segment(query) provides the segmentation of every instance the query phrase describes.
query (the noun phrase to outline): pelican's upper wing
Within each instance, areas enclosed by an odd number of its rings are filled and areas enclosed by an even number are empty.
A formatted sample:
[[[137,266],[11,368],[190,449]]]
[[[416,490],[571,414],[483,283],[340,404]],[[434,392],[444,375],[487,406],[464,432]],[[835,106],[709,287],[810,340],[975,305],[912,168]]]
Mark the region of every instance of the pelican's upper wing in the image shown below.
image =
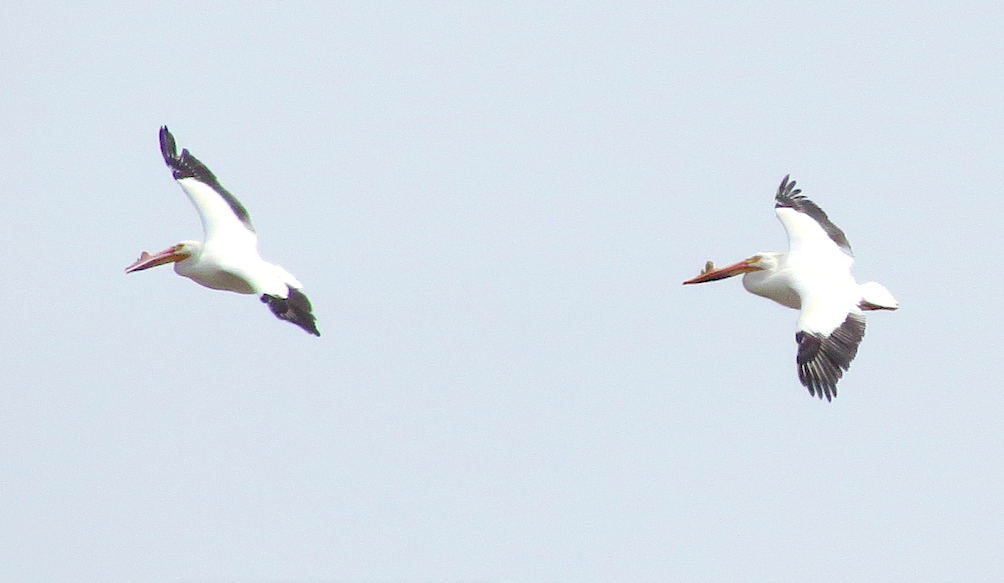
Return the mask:
[[[795,181],[789,181],[789,176],[785,176],[780,185],[775,198],[775,211],[786,231],[789,241],[789,257],[797,257],[804,254],[810,254],[819,257],[834,257],[838,252],[849,261],[852,257],[851,248],[844,233],[829,220],[825,212],[808,198],[800,194],[801,190],[795,188]]]
[[[256,235],[248,213],[242,204],[221,185],[213,173],[200,161],[185,149],[178,155],[174,138],[165,125],[160,130],[160,142],[162,154],[174,177],[195,206],[199,214],[204,228],[206,243],[226,241],[232,244],[256,246]]]

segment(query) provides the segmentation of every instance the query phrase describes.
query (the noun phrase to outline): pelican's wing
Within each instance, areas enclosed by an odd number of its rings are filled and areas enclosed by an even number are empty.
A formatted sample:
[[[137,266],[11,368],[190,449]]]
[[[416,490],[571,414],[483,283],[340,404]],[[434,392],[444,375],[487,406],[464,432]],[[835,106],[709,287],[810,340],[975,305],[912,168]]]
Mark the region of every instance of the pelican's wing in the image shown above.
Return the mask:
[[[836,259],[850,266],[852,255],[850,246],[844,233],[829,220],[825,212],[813,202],[801,194],[801,190],[795,188],[795,181],[789,181],[789,176],[785,176],[780,185],[775,198],[775,211],[786,231],[789,241],[789,257],[796,259],[800,256],[810,254],[820,258]]]
[[[232,246],[256,248],[256,235],[248,213],[242,204],[220,184],[213,173],[202,163],[185,149],[178,155],[174,138],[166,126],[160,129],[160,142],[162,154],[167,165],[172,170],[173,176],[198,210],[203,226],[206,244],[223,244]]]
[[[289,287],[287,298],[282,298],[266,294],[261,296],[261,301],[267,304],[275,316],[283,320],[293,323],[313,335],[321,336],[316,326],[316,319],[312,312],[312,307],[308,298],[296,288]]]
[[[797,360],[799,379],[812,395],[830,400],[837,395],[836,385],[855,357],[865,332],[865,318],[857,306],[853,280],[847,277],[831,277],[827,274],[810,272],[796,278],[792,283],[801,300],[801,310],[795,338],[798,345]]]

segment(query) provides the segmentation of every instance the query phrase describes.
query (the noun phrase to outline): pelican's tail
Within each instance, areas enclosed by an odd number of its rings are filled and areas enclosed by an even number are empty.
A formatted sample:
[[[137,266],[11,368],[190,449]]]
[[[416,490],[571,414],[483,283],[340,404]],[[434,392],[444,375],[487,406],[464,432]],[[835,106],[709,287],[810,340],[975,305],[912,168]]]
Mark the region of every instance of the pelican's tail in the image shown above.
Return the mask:
[[[863,310],[895,310],[899,307],[897,301],[885,287],[876,282],[867,282],[859,286],[861,297],[859,307]]]

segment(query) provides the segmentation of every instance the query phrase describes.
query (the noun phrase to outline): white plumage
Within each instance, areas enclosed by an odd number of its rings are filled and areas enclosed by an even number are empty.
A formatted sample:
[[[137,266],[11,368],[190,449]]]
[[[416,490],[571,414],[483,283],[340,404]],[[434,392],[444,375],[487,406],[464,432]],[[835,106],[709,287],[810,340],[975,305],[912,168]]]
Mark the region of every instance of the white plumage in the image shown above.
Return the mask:
[[[319,336],[309,300],[299,291],[303,285],[284,269],[261,259],[257,250],[257,236],[247,211],[240,202],[221,185],[211,171],[185,149],[178,157],[174,138],[165,126],[160,131],[161,152],[176,180],[198,211],[204,230],[204,242],[183,241],[155,255],[144,254],[126,269],[127,274],[174,261],[175,272],[211,289],[259,295],[277,317],[292,322],[312,334]]]
[[[834,225],[820,208],[804,196],[786,176],[779,187],[775,200],[775,211],[789,238],[789,253],[760,253],[748,259],[721,269],[706,269],[701,275],[683,283],[692,284],[722,279],[743,273],[743,285],[748,291],[794,309],[801,309],[796,329],[797,361],[800,380],[812,394],[831,400],[836,394],[836,384],[855,356],[865,330],[864,310],[897,310],[898,304],[889,291],[875,281],[858,285],[850,271],[853,261],[850,246],[842,231]]]

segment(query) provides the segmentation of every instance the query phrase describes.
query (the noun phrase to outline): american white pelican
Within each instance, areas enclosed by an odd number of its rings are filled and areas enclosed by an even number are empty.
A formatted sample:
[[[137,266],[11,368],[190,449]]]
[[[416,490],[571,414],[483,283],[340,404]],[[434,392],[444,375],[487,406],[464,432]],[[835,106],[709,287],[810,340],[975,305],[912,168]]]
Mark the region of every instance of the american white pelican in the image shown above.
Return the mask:
[[[257,252],[257,237],[248,213],[242,204],[220,184],[212,172],[184,148],[178,157],[174,138],[165,125],[160,130],[161,152],[176,181],[195,206],[203,225],[205,242],[183,241],[155,255],[143,252],[138,260],[124,270],[129,274],[174,261],[174,272],[211,289],[258,295],[277,317],[297,325],[311,334],[319,336],[309,299],[300,291],[302,284],[281,267],[262,261]]]
[[[787,175],[782,181],[775,198],[775,211],[786,231],[789,241],[789,253],[764,252],[729,266],[718,269],[709,261],[700,275],[683,283],[692,284],[723,279],[742,273],[745,290],[800,311],[795,338],[798,345],[797,362],[799,379],[812,395],[829,400],[836,396],[836,385],[854,358],[865,331],[864,310],[895,310],[899,305],[889,291],[875,281],[858,285],[850,271],[853,260],[850,246],[843,232],[831,222],[819,207],[803,195]]]

